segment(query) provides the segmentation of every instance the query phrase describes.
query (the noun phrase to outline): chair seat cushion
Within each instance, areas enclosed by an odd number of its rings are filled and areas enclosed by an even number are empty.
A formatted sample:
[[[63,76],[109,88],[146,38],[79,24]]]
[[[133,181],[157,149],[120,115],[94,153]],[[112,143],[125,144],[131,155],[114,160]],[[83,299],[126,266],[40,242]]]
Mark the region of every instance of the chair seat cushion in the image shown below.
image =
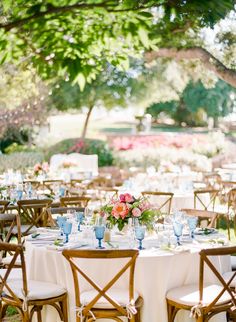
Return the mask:
[[[37,227],[33,226],[31,228],[31,225],[21,225],[21,232],[23,236],[27,231],[27,234],[31,234],[37,231]],[[12,231],[13,234],[17,234],[18,233],[17,228],[16,226],[15,226]],[[28,232],[29,227],[30,229]]]
[[[28,283],[28,289],[29,291],[28,296],[28,300],[34,300],[47,299],[55,297],[62,295],[66,293],[66,289],[63,287],[59,285],[51,283],[43,282],[39,281],[29,280]],[[22,289],[23,285],[22,279],[13,279],[8,281],[8,284],[18,298],[23,299]],[[4,291],[9,295],[8,291],[5,289]]]
[[[232,270],[236,270],[236,256],[230,256]]]
[[[15,268],[11,269],[11,271],[9,277],[8,275],[8,280],[13,279],[21,279],[22,277],[22,272],[21,268]],[[0,269],[0,276],[3,277],[4,277],[7,270],[8,269]]]
[[[14,220],[16,216],[15,214],[1,213],[0,214],[0,221],[10,221]]]
[[[5,265],[9,265],[13,258],[13,256],[9,256],[11,255],[7,256],[3,258],[2,259],[2,264]],[[16,265],[21,266],[21,261],[20,257],[17,257],[15,264]]]
[[[197,305],[199,302],[199,288],[198,284],[194,284],[192,285],[188,285],[172,289],[168,291],[166,297],[167,299],[178,303],[183,305],[192,306]],[[222,287],[218,285],[207,285],[204,287],[203,294],[203,300],[202,304],[207,305],[212,302],[222,289]],[[224,293],[219,300],[218,299],[217,305],[226,303],[227,302],[231,300],[231,298],[228,292],[224,292]]]
[[[120,289],[115,289],[115,288],[108,291],[107,292],[108,295],[114,300],[124,307],[128,304],[129,304],[129,292],[128,290]],[[84,305],[88,304],[98,293],[96,290],[90,290],[81,293],[81,303]],[[95,303],[96,304],[92,307],[97,308],[111,309],[115,307],[108,301],[103,297],[102,297]],[[134,301],[136,302],[137,298],[138,300],[139,295],[137,292],[134,292]]]
[[[235,275],[236,273],[235,271],[230,271],[228,272],[227,272],[223,274],[222,275],[225,281],[228,282],[230,280],[234,273]],[[236,275],[232,281],[231,280],[230,286],[232,287],[236,287]]]

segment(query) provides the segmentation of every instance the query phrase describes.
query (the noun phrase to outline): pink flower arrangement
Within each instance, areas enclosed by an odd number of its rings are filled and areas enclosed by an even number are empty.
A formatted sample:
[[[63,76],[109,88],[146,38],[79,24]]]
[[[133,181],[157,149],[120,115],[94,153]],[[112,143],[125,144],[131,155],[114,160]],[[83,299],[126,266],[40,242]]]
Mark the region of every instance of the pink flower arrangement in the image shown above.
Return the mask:
[[[35,176],[37,176],[41,174],[46,174],[49,170],[49,164],[46,162],[42,162],[44,163],[38,163],[34,165],[33,171]]]
[[[102,207],[100,211],[100,215],[113,225],[117,225],[119,230],[122,230],[125,225],[128,224],[130,218],[136,218],[140,223],[145,225],[149,228],[151,228],[154,221],[160,214],[156,209],[152,208],[148,200],[144,197],[136,198],[128,193],[124,193],[126,194],[122,194],[117,198],[112,198],[109,203]]]

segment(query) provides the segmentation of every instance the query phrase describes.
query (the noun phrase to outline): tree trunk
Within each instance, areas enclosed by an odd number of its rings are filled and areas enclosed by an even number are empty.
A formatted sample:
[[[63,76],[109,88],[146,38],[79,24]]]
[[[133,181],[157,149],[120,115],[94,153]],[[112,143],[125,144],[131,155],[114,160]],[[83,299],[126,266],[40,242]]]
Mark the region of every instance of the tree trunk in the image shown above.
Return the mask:
[[[217,76],[219,78],[223,80],[227,83],[236,88],[236,71],[228,68],[220,61],[206,50],[200,47],[192,47],[194,48],[182,49],[179,50],[175,48],[161,48],[157,51],[149,52],[145,54],[146,62],[150,62],[155,59],[161,57],[172,58],[177,61],[185,59],[200,59],[206,68],[214,72]]]
[[[91,104],[89,107],[89,109],[87,113],[83,128],[81,136],[82,139],[84,139],[86,135],[89,121],[92,111],[94,107],[94,104]]]

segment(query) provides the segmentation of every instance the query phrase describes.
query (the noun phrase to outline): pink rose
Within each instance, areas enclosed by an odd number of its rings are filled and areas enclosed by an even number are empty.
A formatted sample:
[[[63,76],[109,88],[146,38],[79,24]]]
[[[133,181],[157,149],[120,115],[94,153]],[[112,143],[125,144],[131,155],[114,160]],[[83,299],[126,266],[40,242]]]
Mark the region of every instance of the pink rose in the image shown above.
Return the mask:
[[[146,210],[151,208],[151,205],[149,201],[145,200],[141,202],[139,206],[139,208],[140,208],[142,212]]]
[[[123,194],[120,195],[120,200],[121,202],[125,202],[130,203],[134,201],[134,199],[131,194],[127,193]]]
[[[133,208],[132,213],[133,216],[136,217],[140,217],[142,212],[141,211],[139,208]]]
[[[114,206],[111,213],[112,213],[113,216],[118,219],[119,218],[121,217],[123,219],[126,217],[129,212],[129,209],[126,204],[121,202],[117,202]]]

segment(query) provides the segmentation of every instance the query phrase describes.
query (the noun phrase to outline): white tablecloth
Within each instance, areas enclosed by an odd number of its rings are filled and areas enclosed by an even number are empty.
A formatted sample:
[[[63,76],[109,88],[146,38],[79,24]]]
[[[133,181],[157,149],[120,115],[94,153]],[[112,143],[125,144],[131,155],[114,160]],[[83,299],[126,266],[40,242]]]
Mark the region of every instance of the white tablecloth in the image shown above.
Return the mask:
[[[199,248],[194,247],[190,252],[185,252],[176,254],[158,249],[151,249],[141,251],[136,263],[135,276],[135,287],[144,299],[144,305],[142,311],[142,322],[167,322],[167,317],[165,295],[168,290],[175,287],[191,283],[197,283],[199,270],[199,256],[198,254]],[[26,253],[28,273],[29,278],[44,281],[53,282],[62,285],[67,288],[68,292],[69,306],[69,322],[75,322],[75,315],[74,288],[70,268],[66,260],[59,251],[49,250],[45,247],[38,247],[28,242],[26,244]],[[103,283],[108,278],[114,275],[115,270],[121,262],[117,262],[110,260],[99,269],[95,260],[92,264],[85,259],[79,261],[81,266],[88,269],[88,273],[93,276],[99,273],[99,283]],[[54,310],[48,307],[44,311],[44,321],[51,322],[61,321]],[[230,262],[228,257],[222,257],[217,259],[217,264],[223,272],[230,270]],[[176,322],[183,322],[196,321],[189,318],[189,312],[185,311],[180,311],[176,318]],[[225,315],[221,313],[212,319],[211,322],[226,322]],[[209,282],[213,281],[213,276],[206,272],[206,280]],[[81,287],[82,291],[85,287],[82,283]]]

